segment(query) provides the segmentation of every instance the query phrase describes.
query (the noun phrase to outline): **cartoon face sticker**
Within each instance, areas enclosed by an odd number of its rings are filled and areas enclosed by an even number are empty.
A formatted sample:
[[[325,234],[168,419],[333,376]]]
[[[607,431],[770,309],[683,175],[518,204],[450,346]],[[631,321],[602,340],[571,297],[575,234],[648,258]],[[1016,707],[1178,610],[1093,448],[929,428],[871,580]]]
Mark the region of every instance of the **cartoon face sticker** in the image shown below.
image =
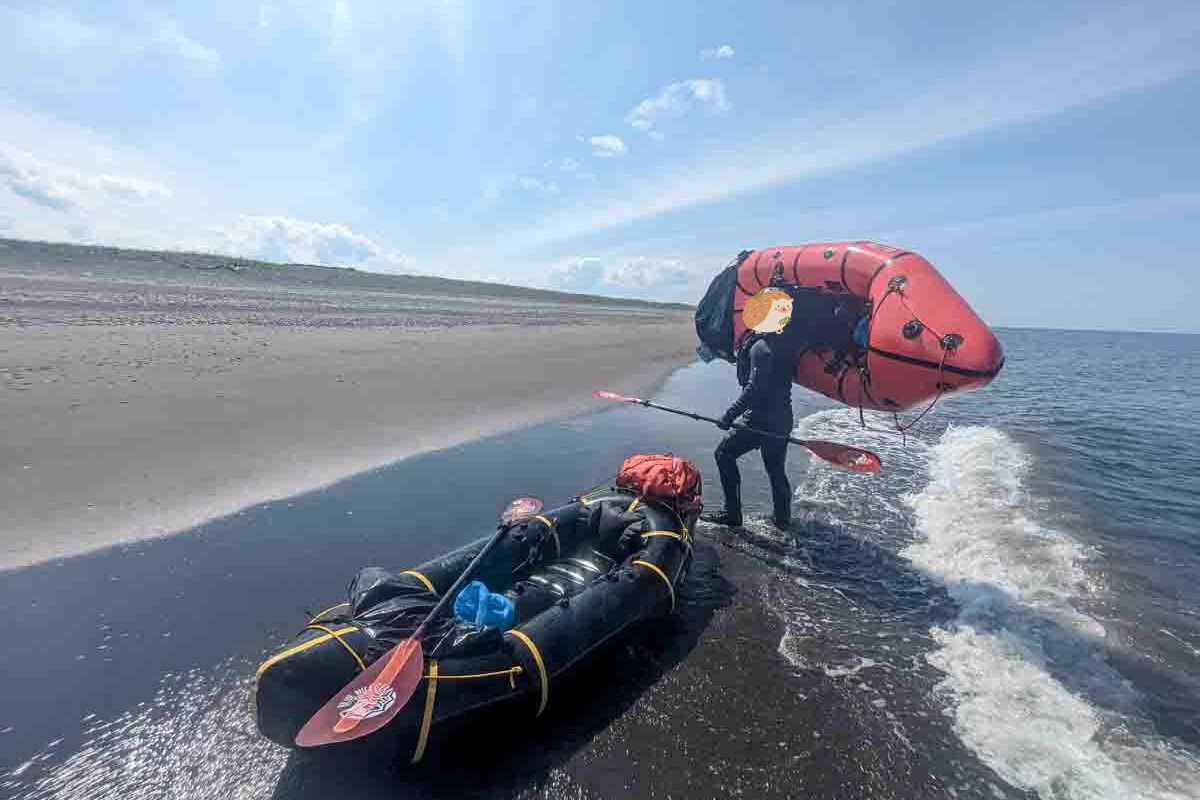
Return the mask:
[[[785,291],[768,288],[761,290],[748,300],[742,312],[745,325],[759,333],[780,333],[790,321],[793,307],[793,300]]]

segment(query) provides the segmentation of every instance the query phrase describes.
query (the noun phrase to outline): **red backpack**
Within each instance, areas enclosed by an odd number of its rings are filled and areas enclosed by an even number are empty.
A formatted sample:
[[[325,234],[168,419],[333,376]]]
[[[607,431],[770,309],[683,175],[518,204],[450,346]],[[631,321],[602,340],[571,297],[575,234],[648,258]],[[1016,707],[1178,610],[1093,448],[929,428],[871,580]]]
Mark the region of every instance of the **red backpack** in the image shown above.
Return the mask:
[[[666,503],[681,514],[702,509],[702,476],[695,464],[685,459],[670,455],[654,454],[641,454],[625,458],[616,479],[616,486],[635,492],[641,497]]]

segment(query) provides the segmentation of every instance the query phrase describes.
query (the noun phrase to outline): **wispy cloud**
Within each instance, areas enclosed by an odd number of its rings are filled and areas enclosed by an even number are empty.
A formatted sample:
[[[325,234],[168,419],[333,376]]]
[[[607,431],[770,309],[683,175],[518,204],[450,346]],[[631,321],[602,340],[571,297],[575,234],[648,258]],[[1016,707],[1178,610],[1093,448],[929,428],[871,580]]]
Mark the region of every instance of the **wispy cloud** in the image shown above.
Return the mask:
[[[553,159],[545,162],[544,166],[553,169],[558,169],[564,172],[573,173],[578,172],[582,166],[577,160],[570,158],[565,158],[561,159]]]
[[[1015,234],[1025,238],[1031,234],[1043,239],[1061,239],[1072,226],[1091,228],[1100,225],[1129,225],[1135,221],[1183,212],[1200,212],[1200,192],[1176,192],[1163,194],[1129,198],[1114,202],[1064,205],[1055,206],[1022,213],[991,216],[977,219],[959,220],[935,225],[906,227],[902,230],[888,231],[880,237],[901,240],[917,238],[924,240],[944,242],[968,239],[996,242]]]
[[[65,10],[53,8],[32,9],[0,9],[0,31],[7,30],[22,45],[35,48],[41,51],[79,51],[86,48],[119,56],[139,53],[150,49],[161,49],[191,61],[211,66],[220,63],[220,57],[213,48],[203,45],[187,35],[175,21],[168,19],[157,25],[142,23],[119,29],[111,25],[103,27],[91,23]]]
[[[533,192],[545,194],[557,194],[561,191],[557,183],[550,181],[530,176],[523,176],[518,179],[518,184],[523,188]]]
[[[949,71],[947,79],[902,98],[882,98],[857,115],[846,109],[811,107],[802,118],[778,120],[773,128],[787,134],[741,142],[668,167],[622,187],[620,192],[582,207],[557,213],[503,241],[504,247],[527,248],[574,239],[665,213],[677,211],[808,178],[892,158],[1006,126],[1028,122],[1200,70],[1200,52],[1187,44],[1200,36],[1200,5],[1175,14],[1169,27],[1132,5],[1090,17],[1085,26],[1072,19],[1067,25],[991,59]],[[630,122],[656,119],[659,104],[651,104],[655,114],[630,113]],[[1115,49],[1109,31],[1122,30],[1121,48]]]
[[[101,37],[98,30],[75,15],[60,9],[43,7],[34,9],[10,9],[0,10],[0,19],[22,40],[40,47],[67,50],[94,43]]]
[[[84,173],[39,158],[28,152],[0,143],[0,184],[19,197],[44,207],[59,210],[82,209],[113,201],[139,201],[170,196],[169,190],[153,181],[132,176],[106,173]]]
[[[217,52],[211,48],[203,45],[188,36],[172,21],[167,21],[160,26],[156,39],[164,47],[188,60],[208,66],[215,66],[221,61]]]
[[[735,48],[731,45],[726,44],[715,48],[701,50],[701,58],[705,60],[711,60],[716,59],[721,60],[734,58],[735,54]]]
[[[593,155],[597,157],[611,157],[625,154],[627,150],[625,143],[619,136],[608,134],[591,136],[587,140],[593,149]]]
[[[670,84],[655,95],[640,101],[626,116],[626,122],[636,129],[648,132],[664,121],[681,117],[694,107],[703,107],[716,112],[728,111],[730,106],[723,83],[718,79],[693,79]]]
[[[352,30],[352,23],[351,8],[349,0],[326,0],[326,5],[329,23],[329,34],[334,47],[344,47],[349,41]]]

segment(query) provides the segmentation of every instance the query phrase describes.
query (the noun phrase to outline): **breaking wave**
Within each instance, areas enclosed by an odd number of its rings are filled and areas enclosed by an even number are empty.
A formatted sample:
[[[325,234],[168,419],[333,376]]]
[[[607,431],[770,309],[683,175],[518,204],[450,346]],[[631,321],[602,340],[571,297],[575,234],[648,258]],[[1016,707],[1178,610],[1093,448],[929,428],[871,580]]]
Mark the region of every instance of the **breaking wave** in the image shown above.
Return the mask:
[[[1024,488],[1032,459],[1012,438],[993,427],[949,428],[926,453],[927,485],[903,498],[914,514],[914,541],[900,552],[945,587],[961,609],[956,620],[930,630],[935,644],[926,661],[945,675],[936,688],[949,710],[957,736],[1003,779],[1043,797],[1082,800],[1141,798],[1160,800],[1200,797],[1200,762],[1194,754],[1154,735],[1137,718],[1138,693],[1105,660],[1105,626],[1084,612],[1090,596],[1103,592],[1086,569],[1093,554],[1067,533],[1044,522],[1049,512]]]

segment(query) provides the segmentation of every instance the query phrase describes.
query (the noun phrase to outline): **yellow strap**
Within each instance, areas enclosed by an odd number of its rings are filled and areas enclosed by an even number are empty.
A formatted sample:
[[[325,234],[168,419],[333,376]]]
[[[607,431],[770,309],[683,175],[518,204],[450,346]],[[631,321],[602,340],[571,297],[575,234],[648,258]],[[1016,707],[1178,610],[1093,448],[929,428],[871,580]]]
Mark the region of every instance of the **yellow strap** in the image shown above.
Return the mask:
[[[349,606],[350,602],[343,602],[330,607],[322,611],[310,619],[309,624],[314,623],[318,621],[326,614],[335,609],[345,606]]]
[[[259,666],[256,672],[257,679],[271,666],[291,656],[327,641],[331,638],[359,630],[357,626],[349,626],[342,629],[318,636],[273,656]]]
[[[340,638],[340,633],[331,630],[323,625],[310,623],[307,628],[320,630],[330,635],[350,653],[356,662],[360,670],[365,670],[365,664],[357,653],[350,645]]]
[[[502,676],[523,675],[524,669],[519,665],[507,669],[483,673],[467,674],[439,674],[441,675],[427,674],[422,677],[427,679],[438,680],[457,680],[478,679]]]
[[[667,586],[670,593],[671,607],[673,612],[676,601],[674,589],[671,581],[662,569],[656,565],[646,561],[638,559],[631,562],[632,564],[644,566],[649,568],[659,576]]]
[[[530,637],[521,631],[512,629],[506,632],[516,637],[530,650],[540,675],[541,695],[539,707],[535,716],[540,716],[548,702],[549,680],[545,665],[539,650]]]
[[[561,547],[559,537],[556,528],[556,523],[544,516],[539,515],[534,518],[543,523],[547,528],[550,534],[553,536],[556,549],[556,558],[561,558]]]
[[[427,683],[427,693],[420,731],[412,761],[415,764],[420,762],[424,754],[432,721],[438,677],[438,664],[437,660],[431,660],[429,667],[429,679]]]
[[[432,583],[425,575],[415,570],[408,570],[401,573],[401,574],[414,576],[424,584],[430,592],[437,596],[437,592]]]
[[[688,538],[684,535],[671,531],[650,531],[641,534],[642,537],[668,537],[676,539],[683,543],[691,551],[692,546]]]
[[[627,509],[628,513],[634,511],[641,501],[641,497],[640,496],[636,498],[632,502]]]
[[[679,533],[672,531],[656,530],[642,533],[641,536],[646,537],[664,536],[674,538],[680,541],[683,541],[683,536]]]

